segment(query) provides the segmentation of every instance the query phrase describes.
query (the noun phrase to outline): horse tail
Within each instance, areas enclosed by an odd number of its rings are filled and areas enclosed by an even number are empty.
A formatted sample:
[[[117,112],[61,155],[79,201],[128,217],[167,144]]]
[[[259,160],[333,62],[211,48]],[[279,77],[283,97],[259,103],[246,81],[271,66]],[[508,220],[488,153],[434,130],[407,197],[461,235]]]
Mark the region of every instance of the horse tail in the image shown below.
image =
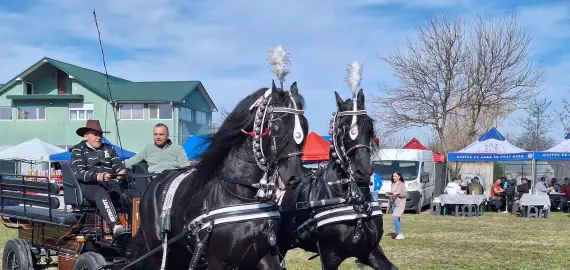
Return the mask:
[[[126,258],[129,263],[134,261],[146,254],[148,250],[146,246],[145,239],[142,230],[142,226],[139,227],[135,236],[131,241],[127,248]],[[146,269],[149,264],[147,263],[145,267],[145,260],[143,260],[129,268],[134,269]]]

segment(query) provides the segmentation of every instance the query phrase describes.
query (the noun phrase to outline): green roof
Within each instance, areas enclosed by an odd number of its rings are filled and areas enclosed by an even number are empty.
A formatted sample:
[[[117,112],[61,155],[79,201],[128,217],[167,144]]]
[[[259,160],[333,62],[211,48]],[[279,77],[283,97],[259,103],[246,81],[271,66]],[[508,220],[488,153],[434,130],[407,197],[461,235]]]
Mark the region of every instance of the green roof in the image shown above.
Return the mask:
[[[112,96],[112,100],[117,101],[182,101],[193,91],[200,85],[200,81],[172,81],[170,82],[135,82],[111,83],[110,85]],[[105,85],[99,87],[107,87],[106,82]]]
[[[114,101],[182,101],[191,93],[195,90],[201,91],[207,101],[212,108],[216,109],[215,105],[199,81],[175,81],[153,82],[134,82],[114,76],[109,75],[109,83],[111,90],[111,96],[109,96],[106,74],[49,58],[45,57],[4,85],[0,84],[0,93],[18,78],[40,66],[43,62],[47,62],[73,77],[78,81],[105,98]]]
[[[107,82],[106,75],[103,73],[70,64],[46,57],[44,59],[49,63],[66,73],[72,76],[77,80],[89,87],[104,97],[109,98],[106,82]],[[124,82],[131,82],[125,79],[109,75],[109,83]]]

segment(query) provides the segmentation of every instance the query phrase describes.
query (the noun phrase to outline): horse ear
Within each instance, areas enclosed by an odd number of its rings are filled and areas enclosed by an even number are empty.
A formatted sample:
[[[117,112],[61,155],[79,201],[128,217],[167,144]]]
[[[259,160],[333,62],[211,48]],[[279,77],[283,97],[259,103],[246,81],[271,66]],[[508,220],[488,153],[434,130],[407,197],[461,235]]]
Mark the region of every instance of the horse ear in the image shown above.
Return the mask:
[[[295,94],[299,94],[297,84],[297,82],[295,82],[291,85],[290,90],[291,92]]]
[[[342,109],[344,102],[338,93],[335,90],[334,94],[335,93],[336,100],[338,108],[338,109]]]
[[[361,88],[358,93],[357,96],[357,102],[361,103],[364,107],[365,100],[365,97],[363,91],[363,89]]]
[[[275,84],[274,80],[272,80],[272,91],[277,91],[278,90]]]

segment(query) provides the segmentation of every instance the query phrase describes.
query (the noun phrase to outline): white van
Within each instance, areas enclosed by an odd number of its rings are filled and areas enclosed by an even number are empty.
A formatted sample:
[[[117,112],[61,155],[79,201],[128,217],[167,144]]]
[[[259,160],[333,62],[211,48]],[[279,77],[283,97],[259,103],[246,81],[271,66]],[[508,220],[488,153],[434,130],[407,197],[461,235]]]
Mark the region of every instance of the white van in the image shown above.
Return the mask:
[[[405,181],[407,192],[406,209],[411,209],[418,213],[420,213],[423,206],[430,204],[435,192],[436,180],[436,173],[435,164],[432,151],[427,150],[405,149],[382,149],[373,154],[371,160],[374,172],[382,177],[382,186],[378,193],[378,201],[381,202],[382,207],[388,207],[388,196],[385,192],[390,192],[391,188],[391,179],[393,172],[397,171],[401,173]]]

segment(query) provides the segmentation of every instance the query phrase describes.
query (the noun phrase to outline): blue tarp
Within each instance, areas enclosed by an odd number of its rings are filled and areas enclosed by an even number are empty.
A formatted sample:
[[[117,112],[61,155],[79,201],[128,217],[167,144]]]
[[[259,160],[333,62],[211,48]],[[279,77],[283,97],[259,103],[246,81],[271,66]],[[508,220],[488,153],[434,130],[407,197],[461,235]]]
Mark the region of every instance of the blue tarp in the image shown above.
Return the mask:
[[[495,128],[492,128],[477,140],[467,147],[457,152],[452,152],[448,153],[448,161],[453,162],[482,162],[505,161],[528,161],[532,160],[534,156],[533,153],[519,148],[513,145],[505,139],[503,135]]]
[[[199,155],[208,148],[209,144],[209,143],[204,140],[208,137],[205,136],[196,135],[189,137],[185,142],[183,146],[183,147],[187,155],[189,160],[192,161],[192,160],[196,161]]]
[[[195,135],[188,138],[183,145],[183,147],[190,161],[191,160],[197,160],[198,156],[199,155],[208,148],[209,144],[205,141],[206,136],[204,135]],[[326,141],[330,140],[330,136],[320,136],[323,137]],[[309,164],[316,163],[318,162],[306,162],[303,164]]]
[[[122,148],[118,146],[112,144],[104,137],[103,136],[103,141],[104,143],[112,145],[113,148],[117,153],[121,160],[124,160],[130,158],[135,155],[135,153]],[[50,158],[51,161],[70,161],[71,159],[71,153],[68,151],[67,151],[60,153],[51,155]]]

